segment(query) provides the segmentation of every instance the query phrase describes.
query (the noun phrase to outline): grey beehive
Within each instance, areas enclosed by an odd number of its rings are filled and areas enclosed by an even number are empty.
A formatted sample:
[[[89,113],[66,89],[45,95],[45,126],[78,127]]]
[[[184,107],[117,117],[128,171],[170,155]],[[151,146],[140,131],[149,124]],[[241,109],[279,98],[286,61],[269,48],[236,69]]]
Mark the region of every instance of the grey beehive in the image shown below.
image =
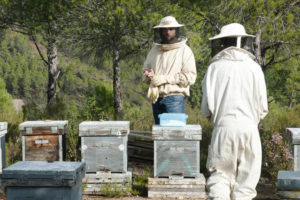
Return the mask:
[[[3,170],[2,180],[2,184],[6,187],[6,196],[7,200],[21,200],[25,199],[38,200],[42,199],[45,200],[51,200],[55,199],[66,200],[82,200],[82,180],[85,175],[85,164],[80,162],[56,162],[34,161],[20,161],[8,167]]]
[[[293,152],[294,158],[294,171],[300,171],[300,128],[287,128],[287,132],[288,130],[292,135]]]
[[[164,127],[157,125],[153,125],[152,130],[152,136],[154,140],[154,177],[165,177],[176,176],[191,177],[195,177],[199,176],[200,172],[200,151],[201,129],[201,125],[189,125],[181,127]]]
[[[127,172],[127,144],[130,125],[129,121],[88,121],[80,123],[79,128],[79,135],[81,138],[81,143],[82,161],[86,162],[86,172],[95,172],[99,171],[108,172]]]

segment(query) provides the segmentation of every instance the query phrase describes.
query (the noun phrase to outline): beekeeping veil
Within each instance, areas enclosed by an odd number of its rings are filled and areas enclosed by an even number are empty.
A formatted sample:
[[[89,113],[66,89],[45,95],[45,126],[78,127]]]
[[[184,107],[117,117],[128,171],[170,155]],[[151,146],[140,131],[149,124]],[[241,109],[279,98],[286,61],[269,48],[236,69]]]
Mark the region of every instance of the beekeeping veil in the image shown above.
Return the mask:
[[[173,16],[168,16],[163,18],[162,18],[159,25],[153,27],[154,31],[154,43],[161,44],[166,44],[168,43],[164,40],[164,36],[162,34],[163,29],[166,28],[175,28],[176,32],[175,38],[176,37],[179,43],[181,41],[185,39],[186,39],[184,28],[184,26],[183,24],[179,24]]]
[[[254,40],[255,36],[254,35],[250,35],[246,33],[243,25],[236,23],[231,23],[233,24],[229,24],[222,27],[221,30],[220,34],[217,35],[211,38],[208,39],[211,40],[211,49],[212,49],[211,53],[212,57],[224,49],[233,46],[238,48],[242,48],[246,50],[252,54],[254,54]]]

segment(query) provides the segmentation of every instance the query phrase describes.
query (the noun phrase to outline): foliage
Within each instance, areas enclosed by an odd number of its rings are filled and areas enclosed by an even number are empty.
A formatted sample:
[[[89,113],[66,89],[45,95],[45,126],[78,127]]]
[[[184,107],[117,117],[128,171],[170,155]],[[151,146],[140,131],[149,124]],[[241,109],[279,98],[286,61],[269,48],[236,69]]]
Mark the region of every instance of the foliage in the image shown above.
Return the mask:
[[[148,188],[148,178],[152,172],[148,169],[143,171],[142,174],[138,175],[134,175],[133,177],[133,181],[132,185],[131,194],[136,195],[143,196],[147,196]]]
[[[18,124],[19,123],[21,122],[22,118],[22,112],[18,113],[16,111],[13,105],[12,99],[11,95],[7,92],[4,81],[0,78],[0,122],[8,122],[8,132],[6,135],[6,164],[7,166],[14,163],[16,161],[21,159],[21,138],[19,133]]]
[[[86,106],[83,114],[85,119],[88,120],[94,121],[103,120],[108,120],[110,115],[111,116],[112,116],[113,110],[112,111],[113,103],[113,93],[111,85],[102,83],[102,84],[96,86],[94,90],[95,91],[91,91],[87,98],[86,102]]]
[[[293,164],[293,157],[291,151],[292,147],[291,140],[291,135],[288,135],[285,129],[289,127],[300,127],[300,104],[292,108],[282,107],[276,103],[271,103],[269,107],[269,113],[263,122],[262,138],[263,152],[263,174],[270,177],[273,184],[277,183],[276,182],[278,170],[292,170]]]
[[[103,184],[100,189],[101,196],[102,195],[106,197],[115,197],[128,196],[129,194],[129,186],[125,187],[126,186],[121,186],[117,184],[111,183],[107,183],[109,184]]]

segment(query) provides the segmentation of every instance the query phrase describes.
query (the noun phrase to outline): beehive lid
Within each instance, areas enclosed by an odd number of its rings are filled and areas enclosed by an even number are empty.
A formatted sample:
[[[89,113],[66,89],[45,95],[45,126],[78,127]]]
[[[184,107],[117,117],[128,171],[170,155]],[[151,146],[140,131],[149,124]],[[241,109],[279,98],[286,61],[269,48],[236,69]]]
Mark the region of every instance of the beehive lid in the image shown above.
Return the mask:
[[[68,121],[66,120],[62,121],[28,121],[24,122],[19,125],[19,130],[20,130],[22,134],[64,134],[65,132],[65,130],[68,124]]]
[[[300,144],[300,128],[287,128],[287,131],[292,134],[292,143],[298,145],[296,144]]]
[[[200,125],[188,125],[180,127],[171,127],[173,126],[166,127],[157,125],[153,125],[152,128],[152,138],[155,140],[163,140],[167,139],[174,140],[201,140],[202,138],[202,129]]]
[[[277,181],[277,189],[280,190],[300,190],[300,171],[280,171],[278,172]]]
[[[7,132],[7,122],[0,122],[0,137],[4,136]]]
[[[20,161],[16,163],[4,169],[3,168],[2,180],[3,184],[7,186],[7,185],[14,186],[70,186],[76,184],[84,178],[85,172],[85,163],[79,162],[58,162],[60,161],[55,162],[37,161]]]
[[[130,122],[128,121],[86,121],[79,124],[79,136],[117,136],[128,135],[129,133],[130,126]]]

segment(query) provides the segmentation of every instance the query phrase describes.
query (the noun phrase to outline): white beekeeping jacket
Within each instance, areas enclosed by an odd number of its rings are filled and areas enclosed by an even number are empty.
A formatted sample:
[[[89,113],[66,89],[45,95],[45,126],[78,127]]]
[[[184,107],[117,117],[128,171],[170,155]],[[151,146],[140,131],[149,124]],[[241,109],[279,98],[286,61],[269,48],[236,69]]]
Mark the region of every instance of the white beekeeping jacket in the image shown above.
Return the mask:
[[[202,91],[203,93],[201,109],[203,115],[207,117],[211,117],[211,122],[215,125],[220,126],[233,124],[231,125],[246,124],[257,125],[266,115],[268,111],[266,88],[264,76],[260,66],[253,60],[255,56],[243,49],[234,47],[230,47],[220,52],[215,56],[214,56],[210,65],[202,82]]]
[[[151,50],[148,54],[142,71],[152,69],[156,75],[167,75],[173,77],[173,82],[171,83],[160,85],[158,89],[160,96],[167,96],[171,94],[175,94],[179,93],[185,96],[190,96],[190,92],[189,89],[190,85],[194,84],[197,76],[196,67],[194,56],[192,51],[186,44],[186,38],[180,42],[172,44],[155,44]],[[147,81],[145,75],[143,75],[143,81]]]

